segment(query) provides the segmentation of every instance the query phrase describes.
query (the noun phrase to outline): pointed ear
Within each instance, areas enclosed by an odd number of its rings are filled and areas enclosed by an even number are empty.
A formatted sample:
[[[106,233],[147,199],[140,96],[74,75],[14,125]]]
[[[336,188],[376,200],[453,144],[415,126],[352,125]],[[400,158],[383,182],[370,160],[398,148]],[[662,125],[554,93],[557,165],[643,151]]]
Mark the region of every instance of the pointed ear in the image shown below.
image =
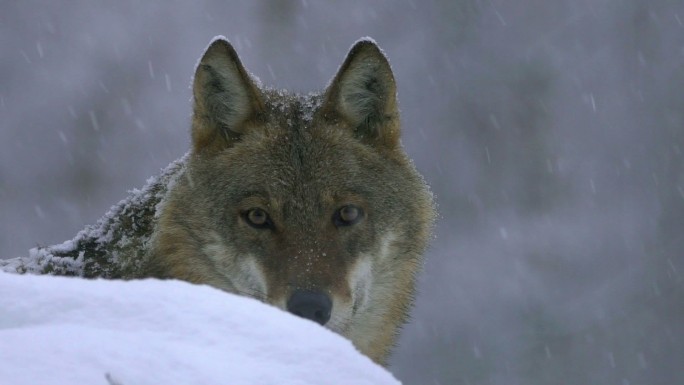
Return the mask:
[[[396,87],[393,75],[388,60],[377,45],[370,38],[358,42],[353,46],[337,74],[325,92],[324,100],[320,110],[325,120],[336,122],[341,122],[354,131],[355,136],[361,140],[372,145],[393,148],[398,146],[400,133],[399,115],[396,97]]]
[[[263,103],[261,93],[242,65],[235,50],[226,40],[218,38],[210,44],[197,66],[193,82],[193,89],[194,107],[192,129],[193,152],[198,153],[207,149],[219,150],[231,146],[259,117],[263,110]]]

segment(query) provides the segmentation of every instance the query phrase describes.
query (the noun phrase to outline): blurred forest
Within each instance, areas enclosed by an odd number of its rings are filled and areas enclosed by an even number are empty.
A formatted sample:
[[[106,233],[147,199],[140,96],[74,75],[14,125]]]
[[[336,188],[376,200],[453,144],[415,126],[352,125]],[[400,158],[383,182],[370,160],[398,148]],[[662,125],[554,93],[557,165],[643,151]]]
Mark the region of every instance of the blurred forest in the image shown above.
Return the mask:
[[[351,44],[361,36],[373,36],[388,55],[398,82],[406,149],[431,185],[440,208],[436,237],[428,256],[411,323],[406,326],[390,369],[404,384],[617,384],[684,385],[684,2],[680,0],[476,0],[315,2],[311,1],[89,1],[49,2],[4,0],[0,2],[0,257],[26,256],[28,248],[66,241],[162,168],[185,153],[189,145],[190,81],[195,63],[212,37],[223,34],[235,45],[245,66],[268,86],[304,92],[322,89],[336,71]]]

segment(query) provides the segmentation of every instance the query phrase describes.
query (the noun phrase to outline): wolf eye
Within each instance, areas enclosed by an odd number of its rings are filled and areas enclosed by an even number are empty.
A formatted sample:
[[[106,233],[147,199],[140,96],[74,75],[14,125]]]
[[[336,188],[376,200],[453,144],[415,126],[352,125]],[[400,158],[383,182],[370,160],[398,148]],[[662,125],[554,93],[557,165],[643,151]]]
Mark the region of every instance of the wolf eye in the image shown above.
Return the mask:
[[[243,214],[245,221],[251,226],[255,228],[272,228],[272,223],[269,216],[263,209],[257,208],[253,208],[248,210],[245,214]]]
[[[353,225],[359,222],[363,217],[363,210],[359,207],[352,205],[346,205],[337,210],[333,217],[333,221],[335,225],[339,227],[344,226],[348,226]]]

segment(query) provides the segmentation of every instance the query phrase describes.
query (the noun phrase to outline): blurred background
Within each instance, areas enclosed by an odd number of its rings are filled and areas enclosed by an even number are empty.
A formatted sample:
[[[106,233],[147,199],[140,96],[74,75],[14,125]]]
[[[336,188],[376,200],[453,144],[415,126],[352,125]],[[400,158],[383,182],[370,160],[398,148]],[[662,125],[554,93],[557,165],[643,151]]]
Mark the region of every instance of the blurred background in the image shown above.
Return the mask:
[[[404,129],[403,144],[434,190],[441,216],[425,267],[411,323],[406,326],[389,369],[406,384],[664,384],[684,384],[684,3],[680,0],[483,0],[319,2],[311,1],[97,1],[41,2],[0,0],[0,257],[26,256],[28,248],[66,241],[162,168],[185,153],[189,145],[190,81],[195,64],[212,37],[222,33],[235,45],[245,66],[268,86],[305,92],[321,89],[335,73],[351,44],[361,36],[373,36],[389,56],[397,79]]]

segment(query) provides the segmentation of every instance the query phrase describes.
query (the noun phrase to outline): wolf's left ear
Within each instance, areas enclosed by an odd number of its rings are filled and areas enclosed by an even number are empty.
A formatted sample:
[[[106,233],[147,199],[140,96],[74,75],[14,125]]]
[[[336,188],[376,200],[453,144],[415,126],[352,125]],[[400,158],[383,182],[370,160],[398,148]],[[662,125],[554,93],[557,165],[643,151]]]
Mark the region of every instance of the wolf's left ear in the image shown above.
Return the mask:
[[[209,46],[198,64],[194,77],[193,86],[194,107],[192,129],[193,151],[197,153],[206,150],[219,150],[231,146],[258,119],[264,108],[261,93],[241,63],[236,52],[229,42],[221,38],[217,38]]]
[[[353,46],[340,69],[325,92],[324,100],[319,112],[326,120],[336,122],[342,121],[347,126],[354,130],[355,136],[361,140],[377,147],[392,148],[398,146],[400,133],[399,115],[396,97],[396,84],[388,60],[377,45],[370,38],[358,42]]]

